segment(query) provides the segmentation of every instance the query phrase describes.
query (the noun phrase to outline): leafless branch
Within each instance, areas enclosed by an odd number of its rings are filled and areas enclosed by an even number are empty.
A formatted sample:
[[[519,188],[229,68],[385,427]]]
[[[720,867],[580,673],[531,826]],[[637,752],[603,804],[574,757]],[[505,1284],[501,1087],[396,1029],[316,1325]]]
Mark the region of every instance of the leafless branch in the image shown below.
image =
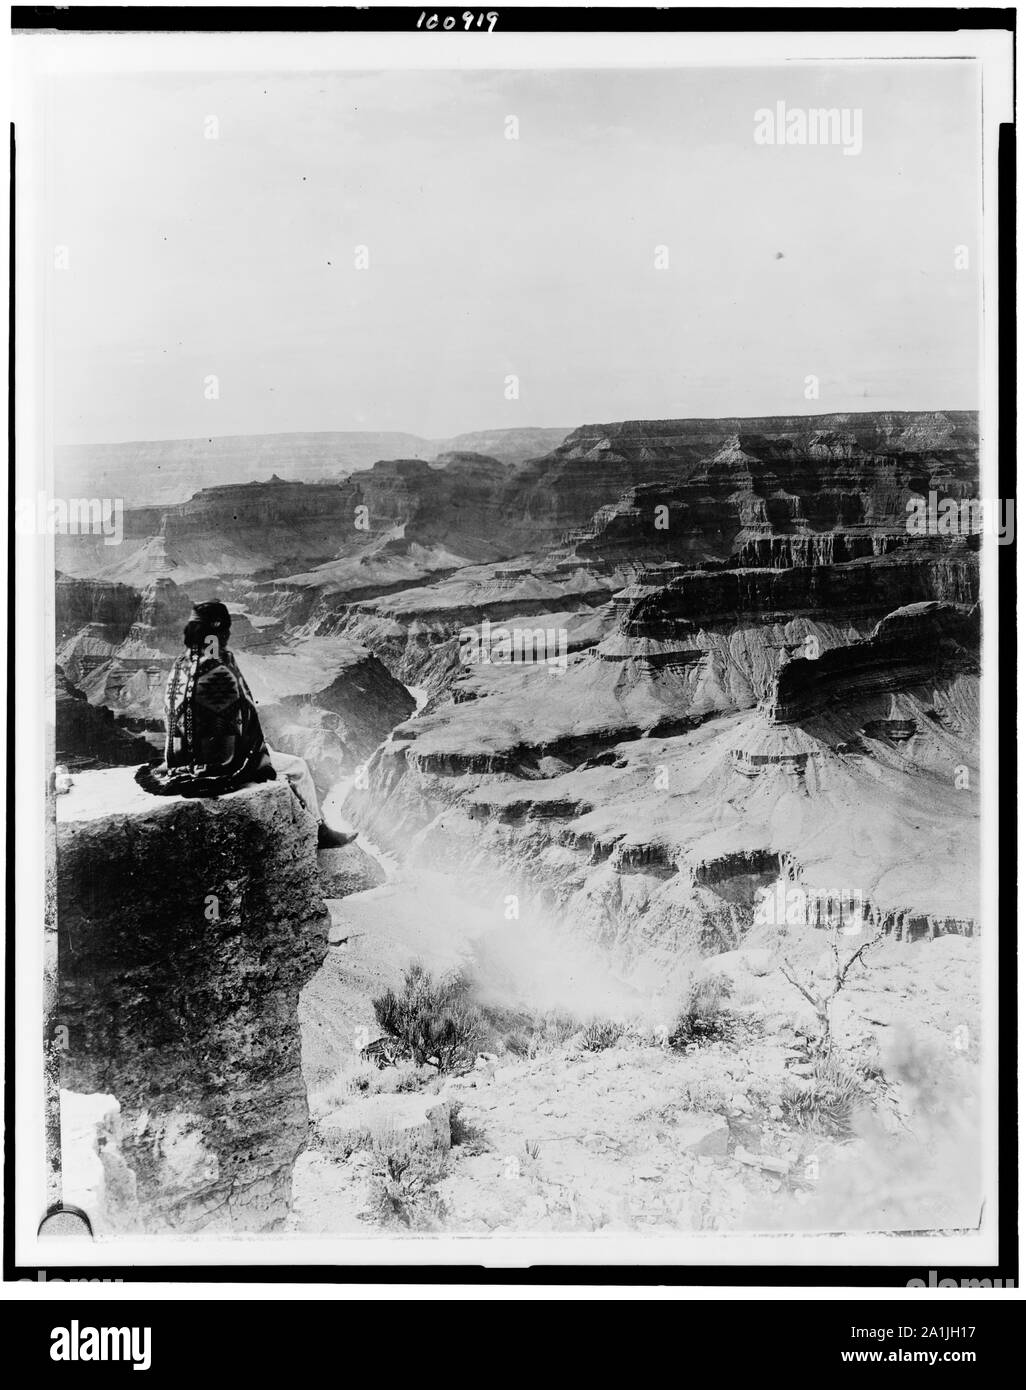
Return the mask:
[[[885,930],[881,929],[876,936],[866,941],[855,950],[838,977],[836,993],[842,988],[849,971],[856,962],[860,960],[866,950],[880,941],[885,934]]]
[[[779,967],[786,980],[794,986],[818,1012],[822,1012],[823,1002],[814,997],[810,992],[792,973],[794,968],[785,957],[783,964]]]

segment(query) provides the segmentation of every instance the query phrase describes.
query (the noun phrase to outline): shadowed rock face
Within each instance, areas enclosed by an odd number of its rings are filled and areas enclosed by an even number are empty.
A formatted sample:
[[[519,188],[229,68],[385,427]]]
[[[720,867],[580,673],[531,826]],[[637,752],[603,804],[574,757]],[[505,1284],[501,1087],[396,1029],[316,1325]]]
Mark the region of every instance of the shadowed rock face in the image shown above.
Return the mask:
[[[321,875],[322,889],[325,898],[338,899],[373,888],[384,882],[384,872],[378,862],[365,852],[354,842],[343,847],[321,850],[317,856]]]
[[[183,628],[191,613],[192,601],[169,577],[157,577],[139,591],[128,585],[60,575],[56,587],[56,627],[59,662],[69,678],[95,704],[128,709],[133,715],[159,715],[162,703],[163,680],[174,656],[181,650]]]
[[[262,784],[216,800],[165,799],[143,794],[127,770],[81,774],[58,804],[58,1018],[68,1030],[69,1045],[61,1060],[61,1086],[68,1092],[113,1094],[121,1109],[117,1189],[109,1191],[105,1224],[124,1231],[260,1231],[278,1228],[290,1211],[292,1164],[308,1138],[307,1098],[300,1067],[299,992],[324,960],[329,920],[320,897],[315,825],[285,783]]]
[[[301,574],[340,557],[358,557],[384,540],[402,540],[405,527],[424,549],[455,547],[454,564],[512,554],[512,542],[503,530],[502,491],[510,467],[494,459],[475,454],[457,454],[442,468],[415,458],[384,461],[342,482],[305,484],[274,477],[265,482],[226,485],[204,489],[176,507],[125,512],[125,538],[120,547],[108,547],[98,535],[60,536],[57,546],[61,564],[69,572],[142,586],[159,573],[167,573],[197,597],[208,596],[200,587],[241,579],[248,581]]]
[[[336,678],[320,690],[303,695],[289,695],[280,704],[261,704],[260,715],[266,738],[275,749],[303,757],[308,762],[318,791],[321,796],[374,751],[389,731],[413,712],[415,701],[376,656],[362,649],[354,649],[354,659],[341,667]]]
[[[56,676],[56,748],[57,762],[74,769],[132,765],[137,766],[152,759],[155,749],[144,739],[134,736],[118,726],[111,710],[90,704],[83,693],[70,682],[62,669],[58,666]]]
[[[203,489],[182,503],[162,509],[125,510],[123,544],[106,547],[96,535],[59,536],[57,540],[58,562],[68,573],[98,577],[142,587],[158,576],[167,575],[180,585],[194,586],[201,581],[217,586],[224,577],[292,571],[330,559],[349,536],[360,538],[354,527],[358,490],[347,482],[308,484],[289,482],[273,476],[265,482],[226,485]],[[205,598],[209,594],[189,588],[195,598]]]
[[[918,431],[869,424],[845,425],[842,417],[827,417],[784,434],[785,422],[761,422],[774,430],[773,434],[735,433],[724,439],[710,457],[661,483],[649,480],[628,490],[616,503],[599,511],[591,526],[570,535],[578,554],[614,557],[625,551],[638,558],[646,554],[693,563],[728,562],[744,568],[836,563],[886,553],[907,536],[908,503],[934,490],[959,500],[974,493],[977,483],[977,446],[970,430],[951,418],[930,416]]]
[[[928,483],[974,480],[977,457],[976,418],[974,412],[903,412],[713,420],[633,421],[577,428],[548,456],[523,465],[509,484],[507,503],[509,525],[522,519],[553,542],[561,529],[583,543],[594,536],[594,547],[614,549],[630,543],[661,548],[678,546],[693,559],[728,557],[737,534],[747,528],[761,531],[844,530],[850,525],[867,526],[871,533],[890,514],[897,520],[901,498],[928,490]],[[663,501],[677,511],[677,524],[655,534],[651,508]],[[584,518],[603,505],[610,507],[589,526]],[[617,498],[634,487],[640,491],[619,504]]]
[[[711,571],[689,571],[669,580],[664,586],[644,591],[625,609],[620,629],[629,637],[682,637],[712,624],[737,623],[752,617],[767,621],[807,614],[834,614],[853,618],[864,614],[878,618],[905,604],[936,599],[969,605],[976,601],[978,586],[978,555],[962,540],[905,546],[890,556],[833,565],[804,565],[782,569],[726,569]]]
[[[58,641],[89,624],[99,624],[110,628],[113,634],[120,634],[117,640],[123,640],[134,621],[139,601],[139,594],[129,586],[108,581],[80,578],[57,573],[55,587],[55,624]]]
[[[851,704],[865,697],[942,681],[958,671],[977,673],[979,666],[979,610],[967,610],[937,602],[925,602],[898,609],[881,621],[866,639],[829,650],[814,660],[798,657],[781,668],[767,707],[767,716],[775,722],[791,723],[813,714],[832,703]],[[892,724],[894,737],[909,738],[916,730],[915,720],[903,721],[873,721],[873,726]]]

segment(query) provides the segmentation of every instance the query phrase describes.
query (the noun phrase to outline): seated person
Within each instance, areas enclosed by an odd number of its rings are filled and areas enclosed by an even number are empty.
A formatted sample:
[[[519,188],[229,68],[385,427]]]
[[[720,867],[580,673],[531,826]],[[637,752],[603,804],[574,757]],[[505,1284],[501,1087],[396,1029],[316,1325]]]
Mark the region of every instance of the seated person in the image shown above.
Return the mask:
[[[280,774],[285,777],[300,802],[318,821],[318,848],[346,845],[354,836],[331,830],[320,817],[316,789],[304,759],[270,750],[265,742],[253,697],[229,646],[231,614],[222,602],[207,602],[194,605],[194,615],[184,629],[185,652],[176,659],[167,682],[164,706],[166,729],[164,763],[142,767],[136,774],[137,783],[157,795],[216,796],[250,784],[273,780]]]
[[[230,634],[230,616],[223,604],[203,604],[196,608],[197,616],[188,622],[184,631],[185,652],[174,661],[167,684],[164,705],[166,730],[164,762],[156,767],[141,767],[135,777],[139,784],[155,794],[193,796],[219,795],[249,784],[276,779],[251,693],[226,642]]]

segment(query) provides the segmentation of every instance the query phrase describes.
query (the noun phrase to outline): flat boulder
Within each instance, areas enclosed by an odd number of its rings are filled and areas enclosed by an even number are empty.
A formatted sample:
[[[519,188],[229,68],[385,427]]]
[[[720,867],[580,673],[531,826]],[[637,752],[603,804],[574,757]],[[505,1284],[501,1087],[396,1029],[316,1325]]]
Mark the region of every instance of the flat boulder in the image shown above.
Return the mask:
[[[317,855],[318,867],[322,893],[325,898],[340,899],[355,893],[366,891],[385,882],[385,875],[380,865],[356,843],[350,843],[343,847],[320,850]]]

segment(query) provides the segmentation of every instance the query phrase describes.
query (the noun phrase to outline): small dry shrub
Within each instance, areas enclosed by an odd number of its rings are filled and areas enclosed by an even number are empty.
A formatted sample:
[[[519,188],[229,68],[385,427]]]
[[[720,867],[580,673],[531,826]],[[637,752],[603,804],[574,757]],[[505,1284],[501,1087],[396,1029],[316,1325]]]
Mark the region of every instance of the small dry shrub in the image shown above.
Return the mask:
[[[843,1137],[852,1133],[852,1116],[862,1094],[860,1077],[843,1064],[835,1054],[829,1054],[816,1062],[812,1075],[804,1084],[793,1079],[785,1083],[780,1101],[786,1120],[797,1128],[820,1134]]]
[[[580,1022],[574,1015],[564,1010],[553,1009],[544,1013],[542,1021],[542,1037],[551,1046],[564,1046],[580,1029]]]
[[[531,1056],[537,1024],[537,1016],[528,1010],[495,1004],[483,1004],[478,1006],[482,1021],[479,1050],[500,1054],[507,1052],[517,1056]]]
[[[736,1033],[737,1018],[723,1006],[733,993],[733,981],[724,973],[702,975],[691,984],[683,1006],[669,1039],[670,1046],[678,1050],[722,1040],[728,1040]]]
[[[371,1093],[376,1087],[377,1070],[372,1064],[361,1061],[350,1067],[325,1074],[325,1079],[309,1089],[309,1104],[311,1113],[315,1116],[326,1115],[338,1109],[356,1096]]]
[[[430,1063],[437,1066],[440,1072],[459,1071],[473,1065],[482,1029],[480,1010],[469,999],[469,981],[459,972],[447,974],[436,980],[422,965],[416,963],[407,968],[401,989],[397,992],[390,988],[373,1000],[375,1016],[382,1029],[410,1049],[414,1061],[419,1065]]]
[[[581,1029],[579,1020],[567,1012],[555,1009],[540,1013],[528,1009],[492,1004],[483,1004],[478,1007],[482,1020],[480,1050],[520,1057],[533,1057],[542,1051],[561,1047]]]
[[[483,1129],[465,1117],[462,1102],[453,1102],[450,1113],[450,1139],[452,1147],[460,1147],[470,1154],[479,1154],[487,1151],[490,1147]]]
[[[393,1152],[379,1155],[372,1176],[366,1218],[385,1228],[419,1231],[438,1231],[447,1215],[443,1201],[433,1185],[444,1173],[444,1164],[439,1164],[410,1155]]]
[[[584,1029],[581,1039],[581,1045],[585,1050],[594,1052],[606,1050],[617,1045],[623,1037],[625,1027],[622,1023],[609,1019],[593,1019]]]

